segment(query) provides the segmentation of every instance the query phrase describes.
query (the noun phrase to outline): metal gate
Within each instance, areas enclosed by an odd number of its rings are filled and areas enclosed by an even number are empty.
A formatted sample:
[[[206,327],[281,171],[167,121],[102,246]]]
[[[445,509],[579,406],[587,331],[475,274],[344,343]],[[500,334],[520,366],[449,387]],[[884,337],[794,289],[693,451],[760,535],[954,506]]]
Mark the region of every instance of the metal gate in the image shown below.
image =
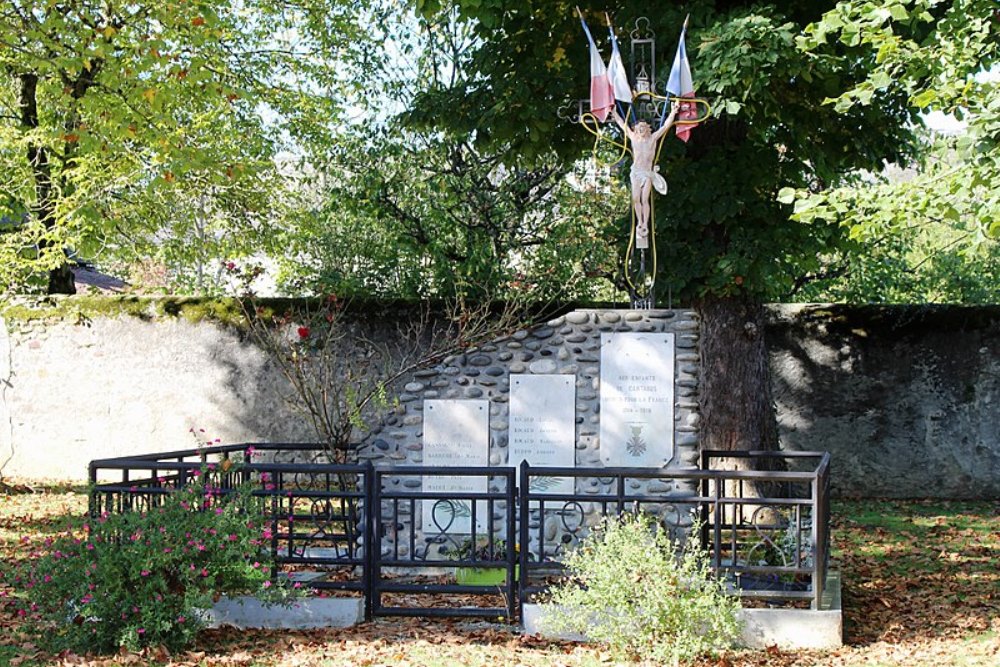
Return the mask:
[[[388,469],[374,468],[370,560],[370,591],[367,597],[368,616],[414,616],[515,618],[517,609],[516,587],[517,557],[516,508],[517,504],[516,473],[514,468],[401,467]]]

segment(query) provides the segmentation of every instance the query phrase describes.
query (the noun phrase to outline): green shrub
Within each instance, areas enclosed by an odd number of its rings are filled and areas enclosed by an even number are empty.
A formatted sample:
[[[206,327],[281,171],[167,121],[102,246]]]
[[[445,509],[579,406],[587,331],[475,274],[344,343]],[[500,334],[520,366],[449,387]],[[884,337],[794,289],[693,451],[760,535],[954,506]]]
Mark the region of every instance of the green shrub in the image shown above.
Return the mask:
[[[715,579],[705,554],[689,540],[684,546],[672,542],[650,517],[642,514],[607,518],[563,560],[569,576],[552,590],[544,606],[543,627],[547,631],[580,633],[595,641],[605,644],[620,658],[640,658],[661,663],[675,664],[728,646],[739,635],[738,600],[725,594],[725,584]]]
[[[188,645],[203,626],[202,614],[222,593],[254,593],[273,603],[287,602],[295,595],[291,587],[272,585],[259,503],[245,488],[225,495],[214,483],[211,471],[196,471],[196,482],[161,499],[163,503],[147,512],[132,512],[100,516],[83,539],[69,534],[46,542],[34,558],[19,569],[15,582],[25,606],[20,613],[33,623],[48,649],[68,649],[80,652],[112,652],[123,646],[131,650],[160,645],[173,649]]]

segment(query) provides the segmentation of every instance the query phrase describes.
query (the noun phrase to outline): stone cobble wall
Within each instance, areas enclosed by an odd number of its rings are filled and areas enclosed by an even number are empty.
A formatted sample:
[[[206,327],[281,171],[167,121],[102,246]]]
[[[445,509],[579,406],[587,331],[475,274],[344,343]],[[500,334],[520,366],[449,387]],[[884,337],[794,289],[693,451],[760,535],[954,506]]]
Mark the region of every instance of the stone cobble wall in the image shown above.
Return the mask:
[[[576,466],[581,467],[601,467],[599,429],[601,334],[608,332],[650,332],[675,334],[675,453],[673,466],[696,467],[698,454],[698,315],[693,311],[627,311],[577,310],[534,328],[516,331],[511,335],[446,359],[438,367],[416,371],[398,398],[398,405],[376,432],[371,445],[361,452],[361,459],[386,460],[401,464],[422,464],[423,401],[429,399],[488,399],[490,403],[490,465],[507,465],[508,409],[511,374],[570,374],[576,376]],[[598,492],[596,481],[591,487],[594,493]]]
[[[699,317],[691,310],[664,311],[576,310],[539,326],[522,330],[448,358],[437,367],[416,371],[398,398],[398,405],[360,454],[360,459],[404,465],[420,465],[423,461],[423,413],[425,399],[487,399],[490,405],[489,465],[508,466],[510,374],[565,374],[576,376],[575,464],[579,468],[603,468],[600,450],[601,334],[610,332],[673,333],[675,349],[674,427],[674,455],[669,468],[696,468],[698,459]],[[672,481],[629,480],[629,491],[663,496],[665,503],[643,505],[646,510],[660,515],[667,523],[682,530],[691,524],[690,508],[680,508],[668,501],[673,494],[690,494],[694,489]],[[566,510],[556,506],[543,517],[536,516],[529,526],[532,552],[538,550],[538,527],[544,519],[545,552],[549,555],[577,536],[564,522]],[[416,558],[426,557],[428,548],[454,548],[454,542],[438,534],[438,528],[422,526],[420,512],[412,518],[407,507],[401,505],[392,532],[406,536],[416,522]],[[611,482],[597,476],[577,479],[577,492],[588,494],[615,493]],[[584,503],[573,510],[582,514],[568,523],[575,528],[594,524],[600,517],[596,503]],[[388,483],[418,489],[422,480],[413,477],[388,478]],[[407,538],[397,537],[398,545],[383,547],[401,557],[408,557]],[[505,506],[499,501],[493,518],[501,522]],[[393,516],[393,507],[386,503],[382,515]],[[495,484],[490,491],[501,491]]]

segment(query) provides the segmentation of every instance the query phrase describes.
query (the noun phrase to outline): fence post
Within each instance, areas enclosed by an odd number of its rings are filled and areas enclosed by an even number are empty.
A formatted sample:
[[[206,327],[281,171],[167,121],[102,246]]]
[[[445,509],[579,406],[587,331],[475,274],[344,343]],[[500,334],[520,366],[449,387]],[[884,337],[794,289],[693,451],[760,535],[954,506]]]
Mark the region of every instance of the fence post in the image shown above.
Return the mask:
[[[91,520],[96,520],[99,514],[99,498],[97,490],[97,470],[93,462],[90,462],[88,466],[89,494],[88,492],[88,514]]]
[[[506,583],[507,611],[508,622],[513,621],[515,614],[519,609],[518,603],[515,597],[518,587],[518,579],[516,575],[519,563],[518,552],[516,546],[517,542],[514,536],[516,530],[517,472],[515,468],[507,467],[505,477],[506,487],[505,491],[506,501],[506,531],[507,541],[506,555],[507,577]]]
[[[520,474],[518,479],[519,487],[519,525],[518,546],[520,574],[518,581],[518,618],[523,622],[523,608],[526,601],[526,590],[528,583],[529,572],[528,568],[530,544],[529,530],[530,516],[529,500],[530,476],[530,465],[527,460],[523,460],[520,466]]]
[[[364,612],[365,620],[371,620],[373,616],[373,584],[374,552],[376,548],[376,526],[374,509],[375,497],[375,470],[372,460],[367,460],[362,476],[365,490],[363,515],[364,519],[364,555],[362,569],[362,582],[364,601]]]

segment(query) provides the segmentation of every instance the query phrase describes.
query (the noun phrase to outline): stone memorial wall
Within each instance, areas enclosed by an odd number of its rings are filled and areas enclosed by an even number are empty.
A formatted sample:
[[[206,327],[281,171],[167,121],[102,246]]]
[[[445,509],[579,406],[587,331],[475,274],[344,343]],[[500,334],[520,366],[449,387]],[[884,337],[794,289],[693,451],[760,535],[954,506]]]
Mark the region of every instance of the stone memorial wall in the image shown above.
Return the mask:
[[[656,311],[578,310],[531,329],[525,329],[444,360],[439,366],[416,371],[399,396],[396,410],[387,417],[361,458],[403,465],[432,464],[425,460],[424,417],[425,400],[487,400],[489,408],[489,434],[488,465],[501,466],[516,464],[510,457],[511,378],[572,375],[575,388],[573,440],[575,444],[574,463],[580,467],[600,467],[615,464],[602,456],[600,439],[601,427],[602,339],[610,334],[673,334],[673,406],[663,404],[670,389],[645,380],[641,394],[656,399],[654,412],[659,414],[672,409],[673,427],[669,437],[673,451],[661,449],[658,453],[674,467],[696,467],[698,454],[698,316],[694,311]],[[616,369],[627,368],[630,375],[644,375],[662,380],[669,368],[662,358],[638,349],[632,356],[614,355],[609,359]],[[616,465],[631,465],[627,456]]]
[[[601,468],[608,466],[697,468],[698,449],[698,315],[692,311],[651,310],[647,311],[579,310],[448,358],[436,367],[416,371],[398,398],[398,403],[359,458],[399,465],[468,465],[471,460],[486,459],[491,466],[518,465],[523,459],[540,466]],[[488,443],[453,426],[447,445],[440,442],[440,407],[446,401],[455,407],[452,422],[476,406],[488,406]],[[607,482],[595,477],[577,480],[577,493],[608,493]],[[430,509],[423,508],[420,519],[426,532],[435,531],[442,521],[431,522]],[[654,481],[646,492],[670,496],[672,485]],[[552,493],[573,484],[572,480],[552,478]],[[463,456],[456,452],[461,440],[469,450]],[[451,458],[441,458],[442,447],[455,453]],[[416,486],[418,479],[393,480]]]
[[[311,441],[317,437],[305,419],[285,403],[286,383],[264,354],[232,328],[210,321],[162,314],[183,311],[183,304],[204,307],[208,302],[168,297],[155,299],[157,315],[108,315],[111,306],[130,306],[135,298],[48,298],[18,315],[0,315],[0,474],[10,478],[84,481],[90,459],[191,448],[201,438],[229,443]],[[834,460],[833,493],[841,497],[1000,498],[1000,306],[886,306],[774,305],[766,331],[782,446],[790,450],[829,450]],[[400,464],[421,462],[419,403],[426,397],[469,399],[475,393],[490,406],[488,462],[510,463],[510,436],[496,422],[510,420],[501,378],[564,373],[570,365],[574,388],[574,460],[577,466],[599,464],[599,410],[600,360],[598,331],[626,333],[656,323],[655,330],[676,333],[674,465],[694,463],[696,454],[697,320],[687,312],[657,320],[619,311],[593,310],[575,313],[551,327],[524,332],[417,377],[407,378],[400,408],[365,455],[384,462]],[[386,335],[408,311],[355,304],[372,336]],[[70,314],[63,319],[40,318],[54,303]]]

